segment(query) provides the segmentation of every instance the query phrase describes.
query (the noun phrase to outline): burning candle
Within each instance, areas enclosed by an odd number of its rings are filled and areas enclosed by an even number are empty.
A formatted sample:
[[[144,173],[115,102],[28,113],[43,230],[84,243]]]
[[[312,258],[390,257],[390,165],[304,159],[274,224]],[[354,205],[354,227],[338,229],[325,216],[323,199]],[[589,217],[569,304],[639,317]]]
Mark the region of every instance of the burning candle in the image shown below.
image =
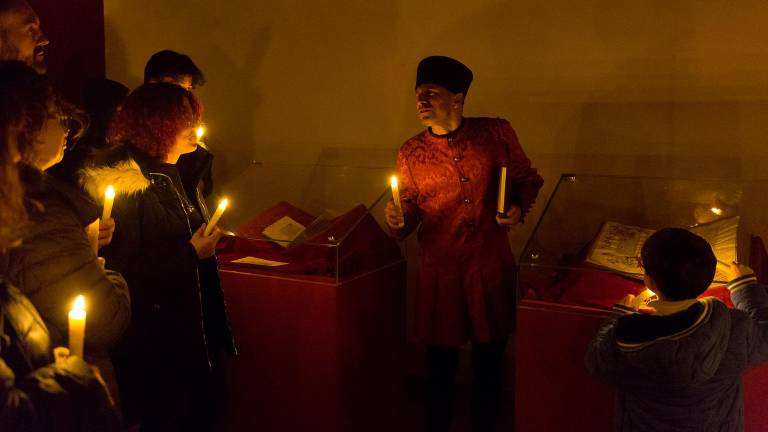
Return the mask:
[[[399,191],[398,180],[396,176],[392,176],[390,184],[391,184],[391,189],[394,202],[398,210],[402,211],[401,203],[400,198]]]
[[[501,167],[500,177],[499,182],[499,188],[497,206],[497,213],[504,215],[506,214],[505,203],[506,199],[505,195],[506,189],[506,175],[507,167]]]
[[[105,197],[102,218],[101,216],[101,220],[105,220],[110,218],[115,196],[115,191],[112,185],[109,185],[105,192]]]
[[[210,235],[216,225],[221,217],[226,208],[228,204],[228,199],[224,198],[221,201],[216,211],[210,220],[206,228],[204,233],[206,236]]]
[[[205,134],[205,127],[201,125],[195,131],[198,143],[199,142],[201,142]]]
[[[73,308],[69,313],[69,348],[72,355],[83,357],[84,349],[84,342],[86,318],[85,305],[84,297],[80,294],[75,300]]]

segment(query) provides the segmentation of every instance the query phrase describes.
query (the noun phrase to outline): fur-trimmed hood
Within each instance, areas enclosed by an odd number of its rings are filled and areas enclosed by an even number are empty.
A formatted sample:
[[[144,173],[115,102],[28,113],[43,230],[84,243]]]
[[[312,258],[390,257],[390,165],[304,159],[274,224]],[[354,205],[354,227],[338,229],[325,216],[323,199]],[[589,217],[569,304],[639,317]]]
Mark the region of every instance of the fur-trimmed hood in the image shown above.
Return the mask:
[[[98,201],[102,200],[108,186],[112,185],[115,190],[116,195],[131,195],[145,191],[151,184],[150,179],[145,176],[140,166],[135,159],[129,157],[128,159],[119,161],[110,165],[85,167],[79,172],[80,183],[84,190],[93,198]]]

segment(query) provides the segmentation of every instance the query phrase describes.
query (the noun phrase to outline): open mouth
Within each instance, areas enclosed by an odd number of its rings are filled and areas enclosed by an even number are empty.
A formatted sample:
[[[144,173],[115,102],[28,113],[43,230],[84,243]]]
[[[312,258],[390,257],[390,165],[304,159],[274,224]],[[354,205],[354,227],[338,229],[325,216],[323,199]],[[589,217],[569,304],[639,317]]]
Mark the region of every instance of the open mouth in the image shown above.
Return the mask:
[[[44,47],[40,46],[38,46],[34,48],[33,53],[34,57],[37,58],[44,58],[45,54],[45,50]]]

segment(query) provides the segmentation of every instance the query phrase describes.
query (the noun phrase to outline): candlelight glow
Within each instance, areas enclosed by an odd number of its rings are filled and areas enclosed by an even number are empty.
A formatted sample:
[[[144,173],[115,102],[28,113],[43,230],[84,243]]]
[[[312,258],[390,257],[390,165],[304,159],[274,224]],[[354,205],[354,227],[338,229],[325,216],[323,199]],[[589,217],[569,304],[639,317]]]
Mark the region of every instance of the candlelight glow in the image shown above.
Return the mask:
[[[73,306],[71,313],[81,319],[85,316],[85,301],[83,296],[79,295],[76,299]]]
[[[723,210],[717,207],[712,207],[711,209],[712,213],[713,213],[719,216],[723,214]]]
[[[390,180],[391,187],[395,188],[398,187],[398,180],[396,176],[392,176]]]
[[[205,127],[201,125],[196,130],[196,135],[198,140],[200,140],[204,137],[205,133]]]
[[[229,199],[226,198],[222,199],[218,207],[219,208],[223,210],[224,210],[227,208],[228,204],[228,200]]]
[[[114,199],[115,197],[115,191],[112,185],[109,185],[106,190],[105,193],[105,197],[108,199]]]

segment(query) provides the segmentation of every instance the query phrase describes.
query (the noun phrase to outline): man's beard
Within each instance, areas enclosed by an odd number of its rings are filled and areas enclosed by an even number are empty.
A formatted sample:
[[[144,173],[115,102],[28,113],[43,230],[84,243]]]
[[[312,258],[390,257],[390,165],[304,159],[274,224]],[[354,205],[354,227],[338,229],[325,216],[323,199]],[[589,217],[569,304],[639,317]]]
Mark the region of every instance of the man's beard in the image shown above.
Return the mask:
[[[22,58],[17,47],[11,44],[7,43],[7,38],[4,37],[4,34],[0,33],[0,61],[16,60],[24,63],[35,70],[39,74],[45,74],[47,69],[44,55],[39,56],[35,55],[36,49],[26,58]]]

